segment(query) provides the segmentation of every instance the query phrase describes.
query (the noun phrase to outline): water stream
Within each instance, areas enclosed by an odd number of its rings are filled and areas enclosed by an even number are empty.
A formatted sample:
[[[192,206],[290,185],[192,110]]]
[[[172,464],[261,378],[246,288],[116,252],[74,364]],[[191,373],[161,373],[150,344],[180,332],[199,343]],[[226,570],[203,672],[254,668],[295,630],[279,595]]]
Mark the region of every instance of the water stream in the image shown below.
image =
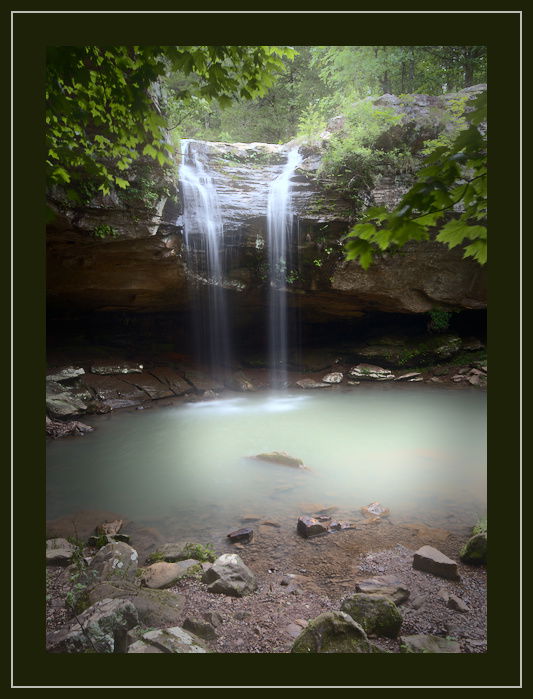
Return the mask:
[[[222,213],[216,189],[208,168],[206,154],[202,147],[204,143],[184,138],[181,142],[181,161],[179,171],[184,206],[183,217],[184,239],[187,256],[187,263],[191,274],[192,302],[196,307],[193,313],[193,330],[196,342],[196,355],[208,364],[214,373],[219,367],[228,367],[230,363],[230,340],[228,326],[227,307],[224,287],[223,240],[224,230]]]
[[[292,269],[293,261],[291,257],[291,236],[294,216],[291,207],[291,179],[302,158],[295,148],[288,153],[287,161],[278,177],[272,181],[268,192],[267,229],[269,272],[269,359],[271,370],[271,384],[275,389],[283,388],[287,381],[288,335],[288,324],[286,286],[287,275]]]

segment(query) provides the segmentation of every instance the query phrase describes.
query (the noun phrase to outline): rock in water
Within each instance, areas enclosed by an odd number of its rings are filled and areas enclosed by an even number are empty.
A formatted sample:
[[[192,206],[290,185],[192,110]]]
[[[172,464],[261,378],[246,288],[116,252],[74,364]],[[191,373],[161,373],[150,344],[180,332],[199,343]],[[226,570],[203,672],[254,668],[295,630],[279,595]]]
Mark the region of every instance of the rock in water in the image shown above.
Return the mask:
[[[459,575],[457,571],[457,563],[450,559],[437,549],[426,545],[417,550],[413,557],[413,568],[419,570],[450,579],[455,580],[459,580]]]
[[[459,642],[431,635],[421,635],[404,636],[400,637],[400,653],[461,653]]]
[[[133,604],[129,600],[115,599],[103,599],[87,609],[73,622],[66,628],[52,633],[47,636],[47,652],[62,653],[76,653],[90,651],[101,653],[126,652],[126,632],[139,623],[137,612]]]
[[[291,456],[285,452],[273,451],[275,452],[263,453],[259,454],[252,458],[295,468],[305,468],[303,461],[301,459]]]
[[[305,538],[309,538],[327,533],[328,533],[328,527],[317,519],[313,517],[305,516],[298,517],[297,528],[297,532]]]
[[[211,592],[240,597],[253,593],[257,588],[257,583],[253,572],[248,568],[237,554],[222,554],[204,574],[201,581],[208,585],[208,590]]]
[[[393,600],[385,595],[357,593],[344,599],[341,605],[341,610],[353,618],[364,630],[368,634],[394,638],[399,634],[403,619]]]
[[[227,536],[232,543],[239,542],[247,543],[251,541],[253,537],[253,529],[249,528],[242,528],[232,532],[230,532]]]
[[[295,640],[291,649],[291,653],[375,653],[375,648],[369,641],[363,628],[344,612],[326,612],[311,620],[306,627]]]
[[[390,510],[382,505],[378,502],[374,502],[360,509],[362,513],[365,517],[386,517],[390,514]]]

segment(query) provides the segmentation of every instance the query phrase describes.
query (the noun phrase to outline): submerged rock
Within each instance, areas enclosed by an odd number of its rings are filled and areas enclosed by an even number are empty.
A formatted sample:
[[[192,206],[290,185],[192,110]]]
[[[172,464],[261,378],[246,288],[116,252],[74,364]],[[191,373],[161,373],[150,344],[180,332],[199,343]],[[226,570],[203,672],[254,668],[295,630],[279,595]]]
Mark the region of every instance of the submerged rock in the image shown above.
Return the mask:
[[[60,420],[56,420],[50,419],[47,415],[46,420],[46,435],[54,439],[69,436],[82,436],[88,432],[92,432],[94,428],[79,421],[73,420],[66,421]]]
[[[60,382],[67,381],[74,379],[86,373],[82,367],[76,367],[70,366],[53,369],[47,374],[46,379],[48,381]]]
[[[382,505],[378,502],[374,502],[360,509],[362,513],[365,517],[388,517],[390,513],[390,510]]]
[[[123,362],[121,363],[105,363],[92,365],[90,368],[91,373],[102,375],[114,375],[121,374],[142,373],[143,365],[132,362]]]
[[[359,623],[367,634],[394,638],[399,634],[403,619],[401,614],[392,599],[382,594],[374,594],[356,593],[344,599],[341,605],[341,610],[351,616],[355,622]]]
[[[295,640],[291,649],[291,653],[371,653],[376,652],[375,647],[369,642],[364,629],[347,614],[340,612],[326,612],[311,620],[306,627]]]
[[[253,572],[248,568],[237,554],[223,554],[214,563],[203,575],[202,580],[208,586],[208,590],[211,592],[240,597],[253,593],[257,588],[257,583]]]
[[[454,580],[460,579],[457,570],[457,563],[446,556],[438,550],[430,546],[425,545],[416,551],[413,557],[413,568],[422,571],[431,573],[438,576]]]
[[[291,456],[285,452],[273,451],[275,452],[262,453],[252,457],[258,460],[265,461],[295,468],[305,468],[303,461],[296,457]]]

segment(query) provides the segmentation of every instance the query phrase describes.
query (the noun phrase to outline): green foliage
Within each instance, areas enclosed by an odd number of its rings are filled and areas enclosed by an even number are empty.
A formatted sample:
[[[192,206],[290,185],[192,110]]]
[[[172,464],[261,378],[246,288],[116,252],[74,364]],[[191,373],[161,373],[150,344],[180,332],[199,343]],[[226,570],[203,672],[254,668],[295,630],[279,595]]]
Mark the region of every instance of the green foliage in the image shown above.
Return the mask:
[[[122,175],[141,154],[150,157],[161,166],[170,165],[171,145],[167,136],[167,124],[159,81],[168,73],[185,76],[187,81],[174,87],[175,100],[185,106],[194,98],[208,102],[215,99],[224,108],[235,98],[248,99],[263,95],[274,82],[274,72],[284,67],[282,57],[291,57],[295,53],[288,47],[252,46],[50,46],[47,51],[46,100],[47,175],[50,183],[68,188],[77,180],[89,177],[98,184],[98,190],[108,195],[112,189],[125,189],[130,185]]]
[[[69,538],[68,540],[76,547],[73,553],[71,564],[71,571],[69,579],[70,588],[66,595],[65,600],[66,605],[74,615],[78,614],[89,606],[88,595],[89,586],[94,582],[96,575],[96,571],[89,570],[84,559],[83,548],[83,544],[79,539]]]
[[[487,231],[485,226],[487,210],[487,190],[486,137],[483,129],[477,126],[486,119],[486,93],[482,92],[474,101],[474,110],[463,115],[468,128],[461,130],[449,146],[443,145],[434,150],[426,158],[414,184],[402,198],[397,207],[391,213],[384,207],[372,207],[367,210],[362,221],[352,228],[347,237],[346,250],[346,259],[357,259],[364,270],[370,266],[376,252],[396,249],[411,240],[429,240],[431,228],[440,227],[435,239],[453,248],[466,242],[464,257],[473,257],[481,266],[487,261]]]
[[[188,542],[185,545],[182,551],[182,555],[184,555],[185,559],[189,558],[197,560],[201,562],[214,562],[216,559],[216,553],[210,544],[206,545],[196,544]]]
[[[106,224],[98,224],[93,230],[93,235],[98,238],[103,239],[109,237],[115,237],[119,235],[119,232],[114,229],[110,226]]]
[[[447,330],[449,326],[450,321],[452,314],[452,312],[436,309],[434,309],[429,312],[430,320],[428,327],[429,329],[437,332],[441,332]]]

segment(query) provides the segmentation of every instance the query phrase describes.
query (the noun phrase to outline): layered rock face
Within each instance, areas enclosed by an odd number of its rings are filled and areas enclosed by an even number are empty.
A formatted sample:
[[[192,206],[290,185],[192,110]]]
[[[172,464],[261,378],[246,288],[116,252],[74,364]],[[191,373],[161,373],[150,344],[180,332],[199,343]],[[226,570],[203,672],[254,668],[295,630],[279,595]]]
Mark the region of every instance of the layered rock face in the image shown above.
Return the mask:
[[[151,187],[146,188],[146,178],[137,173],[132,183],[134,195],[95,198],[82,205],[73,206],[54,193],[50,200],[57,217],[48,227],[47,283],[49,308],[56,310],[148,313],[190,310],[193,295],[201,294],[210,280],[197,280],[191,297],[190,290],[191,273],[184,250],[180,196],[178,180],[151,175]],[[433,242],[407,244],[399,253],[382,255],[366,273],[357,263],[344,261],[341,238],[354,223],[354,211],[340,193],[323,189],[316,178],[323,151],[332,134],[343,127],[341,116],[332,120],[317,148],[301,146],[302,162],[292,181],[293,203],[298,232],[293,241],[293,258],[299,261],[287,274],[288,305],[301,310],[303,318],[315,322],[358,316],[369,311],[416,314],[438,307],[451,310],[478,309],[486,307],[486,273],[475,261],[462,259],[462,251]],[[223,216],[225,285],[234,311],[244,317],[265,310],[267,293],[266,212],[269,184],[280,172],[292,143],[283,145],[252,143],[197,143],[207,160],[219,197]],[[376,106],[388,106],[403,116],[381,139],[384,150],[406,141],[414,150],[446,126],[440,115],[450,97],[410,96],[409,100],[386,95],[375,102]],[[390,173],[377,179],[371,189],[360,193],[364,202],[394,206],[410,183],[401,173]]]

